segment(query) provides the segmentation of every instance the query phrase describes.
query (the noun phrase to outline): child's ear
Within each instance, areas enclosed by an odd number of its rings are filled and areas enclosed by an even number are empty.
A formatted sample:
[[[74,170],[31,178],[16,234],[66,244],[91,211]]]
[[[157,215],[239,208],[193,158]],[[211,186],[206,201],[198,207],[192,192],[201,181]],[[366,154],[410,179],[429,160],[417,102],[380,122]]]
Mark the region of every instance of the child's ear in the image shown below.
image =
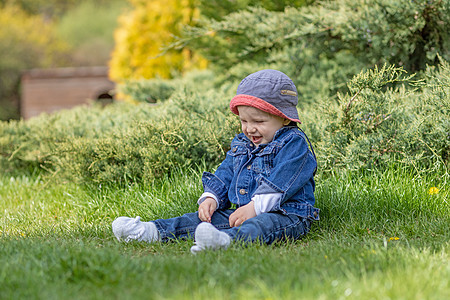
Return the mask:
[[[288,119],[284,119],[283,124],[284,126],[288,125],[291,121]]]

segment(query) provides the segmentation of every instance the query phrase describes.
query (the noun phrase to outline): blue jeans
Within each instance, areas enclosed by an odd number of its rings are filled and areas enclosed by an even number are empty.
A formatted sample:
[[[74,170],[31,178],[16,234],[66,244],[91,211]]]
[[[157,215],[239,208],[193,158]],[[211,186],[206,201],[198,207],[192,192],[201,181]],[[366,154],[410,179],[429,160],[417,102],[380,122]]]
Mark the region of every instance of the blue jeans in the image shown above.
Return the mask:
[[[236,210],[232,209],[225,210],[216,210],[211,219],[211,223],[219,230],[224,232],[231,236],[234,241],[254,242],[258,241],[263,243],[270,244],[277,240],[292,239],[297,239],[309,232],[311,226],[310,221],[304,218],[291,214],[286,215],[281,213],[275,212],[264,213],[247,220],[240,227],[230,227],[229,222],[229,216]],[[179,217],[167,219],[161,219],[153,221],[156,225],[162,241],[181,238],[192,238],[198,224],[202,222],[198,217],[198,212],[193,213],[188,213]]]

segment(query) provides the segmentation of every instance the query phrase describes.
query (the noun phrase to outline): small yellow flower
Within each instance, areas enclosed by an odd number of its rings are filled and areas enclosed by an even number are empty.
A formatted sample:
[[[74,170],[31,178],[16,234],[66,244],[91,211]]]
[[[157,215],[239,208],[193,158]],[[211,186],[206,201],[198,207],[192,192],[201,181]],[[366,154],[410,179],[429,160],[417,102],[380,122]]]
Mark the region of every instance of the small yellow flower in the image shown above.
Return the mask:
[[[397,237],[391,237],[390,236],[389,241],[396,241],[400,239]]]
[[[428,191],[429,194],[432,195],[438,194],[440,190],[436,187],[431,187]]]

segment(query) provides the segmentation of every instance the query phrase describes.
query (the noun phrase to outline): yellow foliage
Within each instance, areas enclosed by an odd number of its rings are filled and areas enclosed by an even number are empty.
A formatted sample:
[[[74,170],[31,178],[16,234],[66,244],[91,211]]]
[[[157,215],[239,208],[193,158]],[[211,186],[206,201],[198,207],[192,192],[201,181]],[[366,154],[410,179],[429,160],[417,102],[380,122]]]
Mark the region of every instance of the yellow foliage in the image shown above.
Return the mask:
[[[44,21],[42,17],[29,15],[18,7],[13,5],[7,5],[0,8],[0,39],[1,43],[0,48],[0,66],[5,65],[9,68],[17,69],[33,67],[48,67],[60,63],[65,59],[64,55],[68,48],[67,44],[55,37],[52,26],[53,24],[47,21]]]
[[[136,0],[129,0],[135,9],[122,15],[119,19],[119,27],[115,32],[115,39],[116,45],[110,63],[110,79],[120,82],[127,79],[156,78],[171,78],[174,74],[197,68],[206,68],[206,60],[186,49],[167,49],[167,46],[175,42],[175,36],[179,36],[184,26],[193,25],[200,12],[194,7],[194,0],[154,0],[150,1]]]

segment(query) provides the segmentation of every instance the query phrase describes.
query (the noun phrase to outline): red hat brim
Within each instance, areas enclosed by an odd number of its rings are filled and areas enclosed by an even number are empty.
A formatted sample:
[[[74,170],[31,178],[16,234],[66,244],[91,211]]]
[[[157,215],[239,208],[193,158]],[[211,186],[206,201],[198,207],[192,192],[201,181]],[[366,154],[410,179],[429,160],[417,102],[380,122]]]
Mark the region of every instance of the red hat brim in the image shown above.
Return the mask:
[[[239,115],[237,108],[239,106],[248,106],[256,108],[266,112],[270,114],[278,116],[301,124],[301,121],[298,119],[289,118],[273,105],[257,97],[252,96],[248,95],[240,94],[235,96],[234,96],[230,102],[230,109],[234,114]]]

